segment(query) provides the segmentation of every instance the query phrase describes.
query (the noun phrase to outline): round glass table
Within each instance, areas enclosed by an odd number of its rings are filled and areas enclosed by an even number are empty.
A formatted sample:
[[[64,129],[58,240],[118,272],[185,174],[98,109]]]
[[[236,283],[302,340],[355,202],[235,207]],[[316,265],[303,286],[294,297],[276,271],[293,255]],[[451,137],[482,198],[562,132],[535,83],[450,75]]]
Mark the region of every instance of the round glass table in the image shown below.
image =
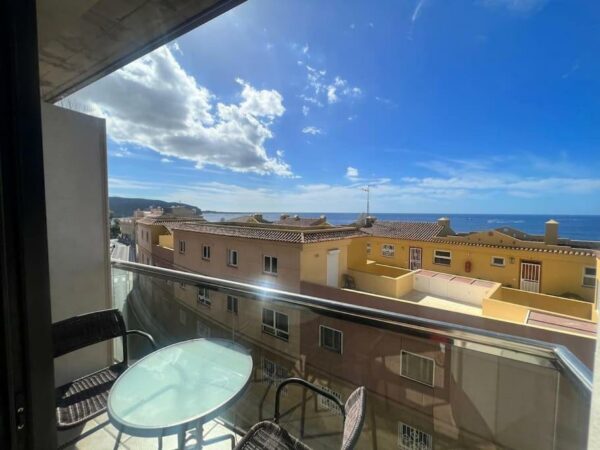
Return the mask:
[[[112,424],[121,432],[140,437],[159,437],[162,444],[162,437],[177,433],[179,437],[179,448],[184,448],[186,431],[189,425],[196,424],[198,447],[202,447],[202,427],[205,422],[214,418],[239,398],[250,380],[253,364],[249,350],[236,343],[222,339],[195,339],[174,344],[152,353],[129,367],[116,381],[110,392],[108,400],[108,415]]]

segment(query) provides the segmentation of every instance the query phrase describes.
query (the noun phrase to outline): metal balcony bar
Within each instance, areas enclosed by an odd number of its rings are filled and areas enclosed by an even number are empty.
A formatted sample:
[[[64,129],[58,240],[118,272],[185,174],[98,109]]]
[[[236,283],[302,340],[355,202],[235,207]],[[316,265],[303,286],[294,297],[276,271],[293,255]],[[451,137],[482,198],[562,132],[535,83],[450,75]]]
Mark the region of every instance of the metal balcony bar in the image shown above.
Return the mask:
[[[119,260],[112,260],[111,267],[149,276],[209,288],[216,291],[246,296],[267,301],[279,301],[296,304],[343,317],[350,317],[354,321],[401,329],[403,333],[438,342],[448,343],[459,347],[547,367],[553,367],[569,378],[582,392],[585,396],[591,396],[593,382],[592,371],[584,364],[565,346],[476,328],[361,306],[254,285],[185,272]]]

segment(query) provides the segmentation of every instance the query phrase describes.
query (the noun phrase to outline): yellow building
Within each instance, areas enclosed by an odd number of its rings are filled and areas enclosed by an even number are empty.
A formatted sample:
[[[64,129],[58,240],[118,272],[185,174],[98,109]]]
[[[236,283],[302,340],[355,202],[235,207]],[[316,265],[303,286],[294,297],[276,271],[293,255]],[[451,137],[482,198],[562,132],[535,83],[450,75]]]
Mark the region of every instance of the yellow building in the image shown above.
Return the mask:
[[[598,247],[599,242],[578,242],[558,238],[558,223],[551,221],[546,223],[546,236],[533,236],[511,228],[503,228],[480,232],[457,234],[453,232],[448,219],[441,219],[437,222],[382,222],[372,221],[362,228],[365,236],[353,239],[349,252],[349,266],[360,268],[370,261],[383,265],[412,270],[422,269],[497,282],[505,287],[594,302],[596,282],[596,250],[589,247]]]
[[[186,222],[195,223],[203,223],[207,221],[200,215],[195,215],[195,210],[177,207],[170,211],[166,211],[162,209],[154,209],[147,215],[140,214],[141,218],[137,219],[135,225],[136,260],[141,263],[151,265],[168,268],[173,268],[173,249],[172,242],[171,227],[177,224]]]

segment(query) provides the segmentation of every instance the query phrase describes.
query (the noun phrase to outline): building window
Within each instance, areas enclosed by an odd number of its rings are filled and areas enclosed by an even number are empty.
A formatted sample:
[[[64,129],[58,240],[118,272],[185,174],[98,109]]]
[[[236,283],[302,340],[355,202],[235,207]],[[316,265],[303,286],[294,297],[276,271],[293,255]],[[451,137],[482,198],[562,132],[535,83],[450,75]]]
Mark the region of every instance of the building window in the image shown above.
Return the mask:
[[[451,253],[450,251],[442,250],[435,250],[434,253],[434,262],[435,264],[446,265],[451,265]]]
[[[341,331],[325,326],[321,325],[319,329],[319,344],[321,347],[336,353],[342,354],[343,342],[343,334]]]
[[[238,298],[233,296],[228,295],[227,298],[227,311],[236,314],[238,313]]]
[[[366,251],[367,255],[370,255],[372,250],[371,247],[371,243],[367,243],[366,246]]]
[[[227,265],[235,267],[237,267],[238,263],[238,253],[236,250],[228,249],[227,252]]]
[[[262,322],[262,331],[287,341],[289,337],[289,319],[287,315],[263,307]]]
[[[196,322],[196,334],[198,338],[209,338],[211,334],[211,330],[209,326],[202,322],[198,320]]]
[[[206,245],[203,245],[202,248],[202,259],[206,260],[210,260],[210,256],[211,250],[210,246]]]
[[[185,283],[179,282],[179,286],[181,290],[185,290],[186,288],[186,287]]]
[[[263,382],[269,385],[271,384],[278,385],[280,382],[289,377],[289,372],[286,368],[267,358],[262,358],[262,370]],[[283,396],[287,394],[287,389],[285,386],[282,391]]]
[[[264,272],[266,273],[273,274],[277,274],[278,272],[278,261],[277,257],[269,256],[264,256]]]
[[[585,287],[589,287],[594,288],[596,285],[596,268],[594,267],[586,267],[584,268],[583,277],[583,286]]]
[[[399,421],[398,426],[398,447],[403,450],[432,450],[433,446],[433,439],[431,435]]]
[[[206,306],[210,306],[211,304],[210,298],[209,289],[205,287],[202,287],[198,288],[198,303],[203,305]]]
[[[179,253],[184,254],[185,252],[186,246],[186,242],[183,240],[179,240]]]
[[[318,395],[318,400],[317,402],[319,410],[328,410],[335,415],[341,415],[341,411],[338,405],[332,400],[322,395]],[[319,385],[318,387],[323,390],[332,395],[341,401],[341,394],[326,386]]]
[[[433,359],[403,350],[401,350],[401,362],[400,375],[404,377],[433,387],[434,385],[434,370],[435,364]]]
[[[491,263],[493,266],[504,267],[505,265],[505,258],[503,257],[499,257],[495,256],[493,257],[492,258]]]
[[[394,257],[395,251],[395,246],[391,244],[383,244],[382,247],[382,251],[381,249],[382,256],[387,257]]]

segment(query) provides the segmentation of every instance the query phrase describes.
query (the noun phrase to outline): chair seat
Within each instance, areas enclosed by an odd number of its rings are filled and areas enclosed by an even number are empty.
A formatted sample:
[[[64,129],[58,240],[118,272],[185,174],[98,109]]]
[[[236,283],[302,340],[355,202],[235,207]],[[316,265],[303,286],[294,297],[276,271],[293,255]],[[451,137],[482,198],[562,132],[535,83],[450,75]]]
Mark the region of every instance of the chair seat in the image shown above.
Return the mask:
[[[258,423],[252,427],[249,431],[236,446],[236,450],[260,450],[264,449],[269,450],[311,450],[310,448],[291,435],[276,423],[268,421],[264,421]]]
[[[119,363],[66,384],[56,389],[56,405],[57,423],[58,429],[67,429],[78,425],[102,413],[106,410],[109,391],[116,380],[127,368],[125,364]]]

